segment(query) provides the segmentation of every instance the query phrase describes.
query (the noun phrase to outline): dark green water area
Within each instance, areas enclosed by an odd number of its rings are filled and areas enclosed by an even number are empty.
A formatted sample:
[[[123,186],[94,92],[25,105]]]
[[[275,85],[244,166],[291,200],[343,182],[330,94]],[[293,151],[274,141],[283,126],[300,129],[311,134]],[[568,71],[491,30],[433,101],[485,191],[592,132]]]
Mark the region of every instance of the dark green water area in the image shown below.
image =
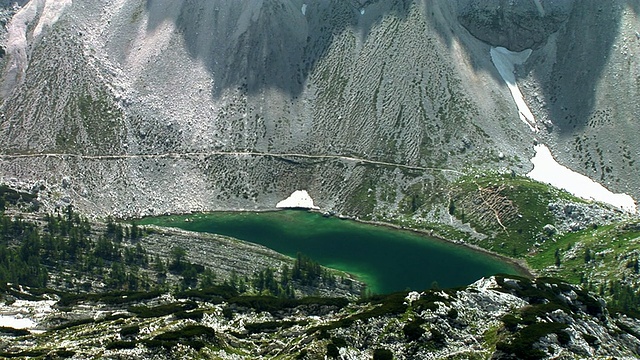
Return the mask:
[[[373,293],[387,293],[396,291],[429,289],[436,281],[439,287],[453,287],[467,285],[481,278],[499,273],[519,274],[515,266],[496,257],[461,246],[435,239],[413,232],[330,217],[324,217],[319,213],[292,210],[268,212],[226,212],[146,218],[140,224],[151,224],[168,227],[175,227],[192,231],[220,234],[263,245],[280,253],[294,257],[300,252],[323,265],[353,274],[366,283]]]

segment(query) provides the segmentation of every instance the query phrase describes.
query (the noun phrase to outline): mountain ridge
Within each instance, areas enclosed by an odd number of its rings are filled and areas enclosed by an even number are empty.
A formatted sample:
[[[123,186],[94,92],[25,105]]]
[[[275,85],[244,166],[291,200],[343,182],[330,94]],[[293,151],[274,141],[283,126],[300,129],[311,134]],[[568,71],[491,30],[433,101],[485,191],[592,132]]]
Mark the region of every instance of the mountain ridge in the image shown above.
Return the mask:
[[[537,117],[553,130],[533,135],[516,122],[516,112],[488,55],[490,47],[469,33],[469,14],[479,14],[490,5],[467,2],[410,1],[308,4],[302,13],[303,0],[286,2],[258,1],[226,5],[220,2],[172,4],[130,0],[105,7],[100,3],[76,1],[62,9],[59,20],[38,34],[27,33],[30,42],[29,67],[23,80],[3,101],[2,142],[13,153],[68,153],[98,155],[209,152],[239,152],[327,154],[422,167],[505,169],[523,173],[529,169],[535,140],[544,139],[563,163],[584,173],[592,172],[610,188],[639,197],[627,172],[635,167],[633,145],[627,139],[633,124],[596,120],[607,111],[594,110],[593,130],[571,137],[576,148],[569,151],[558,145],[570,137],[549,103],[549,75],[560,69],[544,58],[556,54],[574,19],[587,5],[550,5],[560,9],[553,32],[534,50],[531,60],[516,69],[518,81],[523,81],[525,98]],[[384,188],[371,178],[382,178],[400,194],[420,183],[425,190],[447,184],[450,180],[433,176],[397,175],[383,169],[306,165],[295,169],[254,159],[239,166],[256,170],[238,177],[234,172],[238,163],[221,160],[206,164],[170,162],[149,166],[123,160],[118,163],[118,175],[107,182],[77,174],[86,165],[97,173],[114,171],[110,164],[59,163],[63,176],[50,176],[46,181],[90,212],[106,213],[88,204],[104,201],[107,209],[139,215],[153,206],[158,213],[223,208],[269,208],[297,188],[309,188],[325,209],[360,213],[351,202],[361,186],[373,189],[378,196],[374,209],[397,208],[397,201],[382,201]],[[143,179],[156,177],[172,193],[186,191],[179,176],[162,169],[176,165],[206,192],[174,208],[142,193],[161,192],[162,186],[147,187]],[[142,190],[113,189],[117,200],[137,194],[145,205],[135,211],[111,208],[124,202],[100,198],[99,190],[115,182],[144,184]],[[19,178],[31,183],[46,179],[23,169],[32,166],[44,174],[51,165],[33,161],[11,160],[2,178]],[[624,25],[632,24],[626,2],[620,0],[607,15]],[[76,178],[85,188],[71,193],[60,186],[63,177]],[[600,140],[615,123],[616,129],[607,138],[620,135],[623,143],[612,147]],[[518,26],[521,14],[531,10],[524,5],[511,8],[511,26]],[[322,183],[335,177],[346,179],[348,191],[340,192],[338,182]],[[616,112],[622,116],[634,111],[635,102],[628,102]],[[443,207],[443,201],[434,198],[424,212]],[[240,188],[226,191],[223,183],[245,182]],[[609,36],[601,47],[622,41]],[[48,2],[39,1],[41,17]],[[568,94],[566,89],[555,90],[556,95]],[[317,172],[332,174],[318,179]],[[592,21],[609,21],[605,15]],[[208,169],[216,168],[214,178]]]

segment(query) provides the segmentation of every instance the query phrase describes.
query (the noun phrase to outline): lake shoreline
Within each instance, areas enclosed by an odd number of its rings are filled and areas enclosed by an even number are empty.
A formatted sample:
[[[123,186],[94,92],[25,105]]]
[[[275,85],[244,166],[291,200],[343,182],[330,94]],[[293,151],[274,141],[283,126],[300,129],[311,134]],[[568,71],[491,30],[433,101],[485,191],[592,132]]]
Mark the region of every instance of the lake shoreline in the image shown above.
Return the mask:
[[[450,240],[437,234],[433,230],[417,229],[391,223],[381,221],[365,220],[359,218],[338,214],[333,214],[328,216],[320,210],[314,209],[286,209],[245,209],[217,210],[206,212],[175,213],[167,216],[180,216],[204,214],[227,213],[260,213],[279,212],[289,210],[305,211],[306,212],[319,214],[326,217],[331,217],[342,220],[351,221],[358,223],[382,227],[390,229],[405,231],[430,238],[432,240],[445,243],[470,250],[490,257],[513,266],[519,275],[531,278],[537,276],[523,259],[515,259],[483,248],[476,245],[458,241]],[[157,217],[155,216],[146,216],[138,220],[150,217]]]
[[[510,264],[522,275],[526,277],[533,278],[536,276],[532,269],[529,268],[523,260],[516,259],[505,256],[483,248],[476,245],[463,242],[450,240],[440,236],[431,231],[427,230],[410,228],[396,224],[377,221],[357,219],[343,216],[339,218],[341,219],[355,221],[361,223],[380,226],[400,230],[416,233],[422,236],[426,236],[434,240],[443,242],[465,248],[484,254]]]

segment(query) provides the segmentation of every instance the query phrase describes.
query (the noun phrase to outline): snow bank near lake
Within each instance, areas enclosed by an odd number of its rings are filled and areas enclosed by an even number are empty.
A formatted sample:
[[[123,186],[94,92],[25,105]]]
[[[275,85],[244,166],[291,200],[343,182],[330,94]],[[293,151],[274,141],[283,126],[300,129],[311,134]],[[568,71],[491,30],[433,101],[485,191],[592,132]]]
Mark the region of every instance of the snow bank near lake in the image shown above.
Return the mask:
[[[514,71],[516,65],[523,64],[528,58],[533,50],[527,49],[520,52],[513,52],[503,47],[492,47],[490,51],[492,62],[507,85],[515,102],[519,112],[520,119],[528,125],[532,131],[536,132],[538,131],[535,119],[531,111],[524,100],[523,96],[516,82]]]
[[[310,196],[306,190],[296,190],[286,199],[281,201],[277,203],[276,208],[294,208],[315,209],[319,209],[319,207],[315,206],[313,200]]]
[[[600,184],[581,174],[575,172],[564,166],[557,163],[546,145],[537,145],[535,148],[536,154],[531,161],[534,165],[534,169],[526,175],[535,180],[546,183],[562,189],[566,190],[576,196],[586,199],[591,199],[610,204],[624,210],[635,213],[637,212],[637,206],[633,198],[626,194],[615,194],[610,191]]]

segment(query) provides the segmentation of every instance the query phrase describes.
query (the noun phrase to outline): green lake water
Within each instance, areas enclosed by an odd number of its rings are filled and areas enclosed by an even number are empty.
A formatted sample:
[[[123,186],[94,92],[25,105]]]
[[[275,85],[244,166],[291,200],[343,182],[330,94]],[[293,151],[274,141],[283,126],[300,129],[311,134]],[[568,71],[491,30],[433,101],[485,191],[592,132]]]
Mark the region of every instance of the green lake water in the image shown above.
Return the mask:
[[[323,265],[351,273],[368,284],[370,290],[375,293],[386,293],[396,291],[429,289],[435,280],[441,288],[467,285],[482,277],[500,273],[518,274],[514,266],[497,258],[465,247],[434,239],[412,232],[340,219],[311,212],[288,210],[269,212],[226,212],[192,215],[170,216],[143,219],[140,223],[180,228],[192,231],[221,234],[263,245],[285,255],[294,257],[299,251]]]

